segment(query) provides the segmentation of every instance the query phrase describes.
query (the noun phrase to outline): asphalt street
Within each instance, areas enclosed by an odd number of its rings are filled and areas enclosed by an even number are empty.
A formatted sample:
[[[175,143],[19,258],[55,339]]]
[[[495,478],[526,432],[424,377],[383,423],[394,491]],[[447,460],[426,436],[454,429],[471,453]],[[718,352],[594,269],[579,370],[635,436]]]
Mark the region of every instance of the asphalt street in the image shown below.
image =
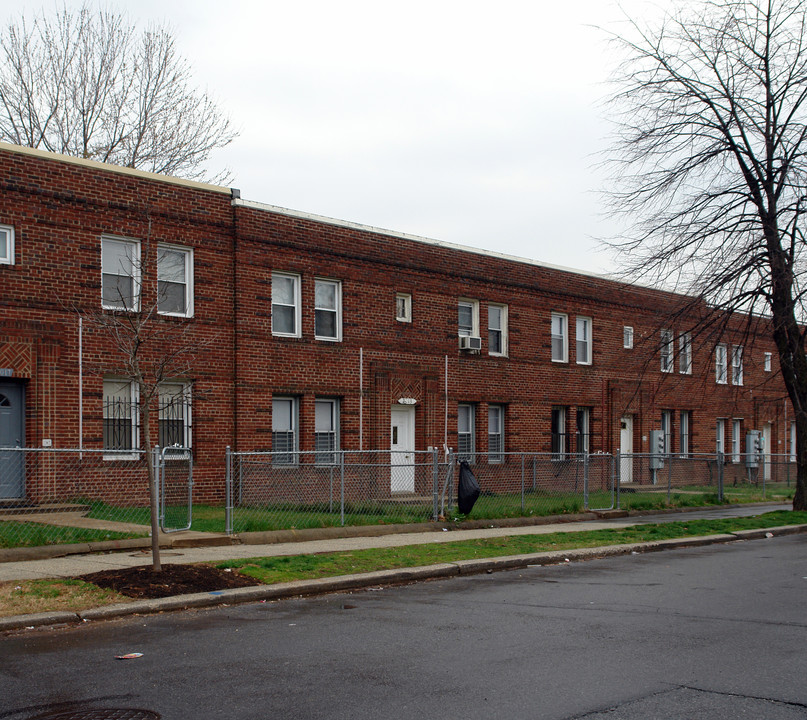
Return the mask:
[[[593,719],[683,718],[788,720],[807,717],[805,592],[807,588],[807,541],[803,534],[658,553],[623,556],[310,598],[261,603],[18,632],[0,638],[0,718],[210,718],[489,718]],[[143,656],[119,661],[116,657],[133,651]]]

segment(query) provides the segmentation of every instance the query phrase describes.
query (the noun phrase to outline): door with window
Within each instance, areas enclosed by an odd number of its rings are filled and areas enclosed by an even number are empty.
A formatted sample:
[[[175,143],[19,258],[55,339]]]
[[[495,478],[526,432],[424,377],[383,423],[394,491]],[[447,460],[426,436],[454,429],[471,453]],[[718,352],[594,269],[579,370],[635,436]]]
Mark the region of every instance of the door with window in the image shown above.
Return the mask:
[[[633,415],[624,415],[620,421],[620,453],[621,457],[620,474],[620,483],[629,483],[633,481]]]
[[[396,493],[412,493],[415,489],[415,461],[414,448],[415,426],[415,406],[392,406],[391,413],[390,458],[391,468],[391,492]]]
[[[24,497],[24,454],[19,450],[10,451],[3,448],[25,447],[24,430],[24,389],[22,383],[2,382],[0,386],[0,499],[17,499]]]

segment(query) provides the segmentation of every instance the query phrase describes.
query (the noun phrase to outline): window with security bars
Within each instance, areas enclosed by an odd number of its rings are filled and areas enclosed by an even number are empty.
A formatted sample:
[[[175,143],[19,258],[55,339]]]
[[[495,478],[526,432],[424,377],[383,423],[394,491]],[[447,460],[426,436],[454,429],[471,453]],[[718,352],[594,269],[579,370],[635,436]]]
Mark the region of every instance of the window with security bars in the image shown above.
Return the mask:
[[[567,444],[566,423],[567,411],[566,407],[553,407],[551,413],[551,444],[552,460],[566,460]]]
[[[296,465],[297,437],[297,398],[274,398],[272,406],[272,442],[273,464],[278,465]]]
[[[159,407],[158,440],[160,447],[169,447],[173,446],[186,447],[191,447],[190,400],[189,387],[183,383],[168,383],[161,386],[159,392]]]
[[[576,420],[577,430],[576,441],[577,439],[577,446],[576,450],[578,454],[584,455],[590,453],[590,440],[591,412],[591,408],[578,408]]]
[[[458,405],[458,459],[473,463],[476,461],[475,452],[475,408],[474,404],[462,403]]]
[[[337,463],[337,457],[336,452],[339,448],[339,404],[337,399],[317,399],[315,405],[315,463],[321,465],[332,465]]]
[[[488,463],[504,463],[504,407],[500,405],[490,405],[488,409]]]
[[[104,450],[117,452],[136,450],[138,446],[139,425],[138,420],[139,416],[137,398],[134,385],[130,381],[112,379],[103,381],[103,440]]]

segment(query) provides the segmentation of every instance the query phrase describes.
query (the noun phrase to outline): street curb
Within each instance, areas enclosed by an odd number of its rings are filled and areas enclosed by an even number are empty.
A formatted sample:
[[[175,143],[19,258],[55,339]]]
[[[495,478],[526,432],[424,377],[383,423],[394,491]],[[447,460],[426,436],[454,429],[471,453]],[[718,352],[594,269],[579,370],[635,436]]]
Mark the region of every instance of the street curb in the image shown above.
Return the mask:
[[[310,580],[303,580],[210,592],[174,596],[161,599],[134,601],[74,612],[50,612],[0,618],[0,631],[15,630],[67,623],[75,623],[165,612],[324,594],[377,586],[385,586],[420,581],[472,575],[535,566],[560,564],[600,558],[704,546],[803,533],[807,533],[807,524],[738,531],[728,534],[670,539],[650,542],[574,549],[489,558],[473,559],[420,567],[396,569]]]

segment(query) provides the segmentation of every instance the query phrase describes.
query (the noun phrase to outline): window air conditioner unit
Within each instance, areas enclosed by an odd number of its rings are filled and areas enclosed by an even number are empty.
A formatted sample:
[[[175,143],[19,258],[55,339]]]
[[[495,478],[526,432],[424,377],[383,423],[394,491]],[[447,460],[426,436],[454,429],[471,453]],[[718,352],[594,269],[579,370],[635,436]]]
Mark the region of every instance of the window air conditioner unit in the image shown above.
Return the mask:
[[[460,336],[459,341],[459,345],[461,350],[475,351],[481,351],[481,337],[465,336]]]

